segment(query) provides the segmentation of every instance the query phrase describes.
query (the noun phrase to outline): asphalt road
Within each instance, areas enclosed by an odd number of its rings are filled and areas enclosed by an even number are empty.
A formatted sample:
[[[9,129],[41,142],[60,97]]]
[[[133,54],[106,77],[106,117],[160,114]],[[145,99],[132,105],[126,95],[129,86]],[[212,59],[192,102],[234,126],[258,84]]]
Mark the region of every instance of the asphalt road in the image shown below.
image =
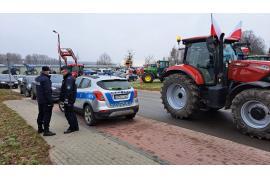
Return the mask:
[[[166,111],[163,107],[163,104],[161,103],[160,94],[159,92],[139,91],[138,96],[139,97],[140,109],[138,113],[141,116],[170,124],[189,129],[194,131],[198,131],[210,135],[225,139],[242,144],[250,146],[261,149],[266,151],[270,151],[270,140],[261,140],[247,136],[242,134],[234,127],[230,110],[221,110],[214,113],[209,114],[204,112],[196,114],[192,119],[184,120],[178,120],[171,117]]]

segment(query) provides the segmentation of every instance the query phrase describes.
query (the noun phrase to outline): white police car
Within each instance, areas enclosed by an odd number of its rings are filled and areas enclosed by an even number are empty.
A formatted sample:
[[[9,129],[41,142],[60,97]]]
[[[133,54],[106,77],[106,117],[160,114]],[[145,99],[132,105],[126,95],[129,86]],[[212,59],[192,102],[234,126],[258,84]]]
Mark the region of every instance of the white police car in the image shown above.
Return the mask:
[[[85,122],[89,125],[94,125],[97,121],[97,119],[101,119],[117,117],[124,116],[129,119],[133,119],[138,111],[139,107],[137,95],[137,91],[132,87],[130,85],[127,79],[114,76],[81,76],[76,79],[77,90],[77,94],[76,101],[74,105],[74,109],[81,111],[84,115]]]

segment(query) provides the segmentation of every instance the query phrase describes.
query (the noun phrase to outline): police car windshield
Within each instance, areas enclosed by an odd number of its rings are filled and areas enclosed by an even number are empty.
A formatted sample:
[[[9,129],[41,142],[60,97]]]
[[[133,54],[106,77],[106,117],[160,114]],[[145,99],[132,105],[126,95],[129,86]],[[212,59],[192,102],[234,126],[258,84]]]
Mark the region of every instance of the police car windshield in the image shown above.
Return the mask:
[[[131,88],[129,82],[126,80],[116,79],[112,79],[114,80],[105,80],[97,82],[97,85],[102,88],[106,90],[124,90],[129,89]]]

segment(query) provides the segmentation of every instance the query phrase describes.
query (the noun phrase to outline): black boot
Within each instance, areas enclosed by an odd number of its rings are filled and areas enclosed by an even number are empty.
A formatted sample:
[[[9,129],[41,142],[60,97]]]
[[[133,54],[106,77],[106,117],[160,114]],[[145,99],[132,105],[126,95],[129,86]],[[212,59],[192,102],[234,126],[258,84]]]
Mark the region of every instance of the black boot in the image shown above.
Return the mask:
[[[65,132],[64,130],[64,134],[68,134],[74,132],[75,130],[68,128]]]
[[[38,125],[38,132],[39,134],[44,132],[44,129],[42,125]]]
[[[55,133],[54,133],[48,130],[46,130],[45,132],[44,130],[43,136],[53,136],[57,134]]]
[[[42,128],[38,128],[38,132],[39,134],[44,132],[44,129]]]

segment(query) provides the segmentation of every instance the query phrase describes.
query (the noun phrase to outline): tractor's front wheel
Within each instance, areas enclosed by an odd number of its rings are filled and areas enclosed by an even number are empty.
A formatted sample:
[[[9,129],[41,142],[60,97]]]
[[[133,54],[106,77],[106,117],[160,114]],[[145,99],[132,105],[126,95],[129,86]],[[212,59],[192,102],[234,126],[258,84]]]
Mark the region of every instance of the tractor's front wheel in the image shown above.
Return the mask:
[[[250,90],[245,90],[241,92],[233,99],[232,106],[232,111],[234,123],[239,130],[244,134],[249,134],[247,135],[258,137],[256,138],[262,139],[260,138],[270,139],[270,91],[255,89],[248,89]]]
[[[152,83],[154,79],[154,76],[152,74],[148,73],[144,73],[142,76],[142,79],[144,83]]]
[[[175,118],[181,119],[190,117],[194,112],[194,111],[198,110],[199,98],[199,91],[194,81],[187,76],[182,74],[173,74],[167,77],[166,77],[163,83],[163,87],[161,89],[161,98],[165,109]]]

